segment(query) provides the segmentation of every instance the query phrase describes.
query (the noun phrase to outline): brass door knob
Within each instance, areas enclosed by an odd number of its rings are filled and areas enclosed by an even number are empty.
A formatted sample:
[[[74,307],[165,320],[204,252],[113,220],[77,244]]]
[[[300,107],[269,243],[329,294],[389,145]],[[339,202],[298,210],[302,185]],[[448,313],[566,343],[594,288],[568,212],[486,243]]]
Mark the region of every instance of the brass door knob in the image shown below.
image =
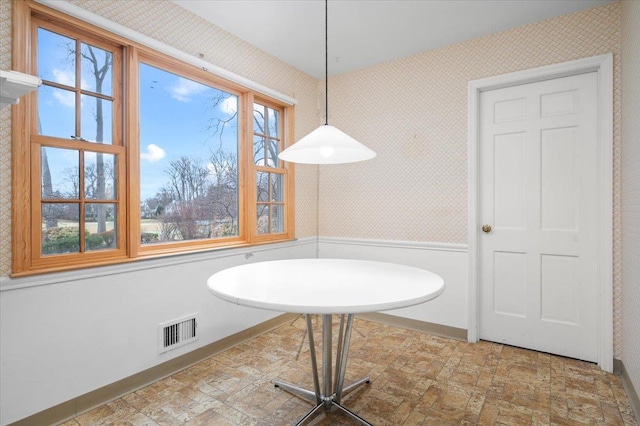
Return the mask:
[[[489,233],[492,229],[492,227],[490,225],[486,224],[482,226],[482,231],[486,233]]]

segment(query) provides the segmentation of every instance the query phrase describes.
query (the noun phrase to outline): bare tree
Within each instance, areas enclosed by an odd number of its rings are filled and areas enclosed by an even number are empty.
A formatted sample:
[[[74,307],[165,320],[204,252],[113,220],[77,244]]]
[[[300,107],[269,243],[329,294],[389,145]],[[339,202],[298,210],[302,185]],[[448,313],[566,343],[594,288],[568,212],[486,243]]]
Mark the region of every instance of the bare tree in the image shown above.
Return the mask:
[[[94,118],[96,123],[96,130],[95,141],[100,144],[104,143],[104,100],[101,96],[103,92],[105,81],[113,64],[113,57],[112,53],[105,50],[103,55],[97,55],[96,50],[103,50],[82,42],[80,55],[83,59],[82,67],[92,76],[95,84],[95,90],[96,96],[89,96],[95,100]],[[104,170],[104,153],[96,153],[96,171],[97,175],[96,186],[96,199],[105,199],[106,185]],[[107,206],[100,204],[97,207],[97,232],[102,233],[106,231]],[[68,43],[67,47],[70,62],[75,65],[76,55],[76,43]],[[80,135],[75,135],[76,138],[83,137]]]
[[[209,174],[209,170],[201,164],[199,160],[184,156],[177,160],[171,161],[169,168],[164,172],[169,176],[171,188],[175,191],[177,201],[183,201],[190,202],[204,195],[204,191]]]
[[[103,62],[99,61],[92,45],[83,44],[84,48],[80,55],[88,62],[89,70],[95,81],[96,93],[102,94],[105,77],[108,75],[112,65],[112,56],[110,52],[105,52]],[[96,158],[96,188],[95,199],[105,199],[106,191],[104,157],[104,153],[97,153]],[[104,122],[103,99],[96,95],[95,100],[96,103],[94,116],[96,121],[96,143],[104,143]],[[97,204],[97,231],[99,234],[106,231],[106,226],[107,206],[102,204]]]
[[[205,144],[211,137],[218,135],[220,145],[223,141],[223,136],[225,129],[231,125],[237,130],[237,122],[234,126],[232,123],[236,122],[238,113],[237,109],[231,114],[225,117],[223,117],[218,114],[211,114],[208,125],[204,130],[206,132],[211,132],[211,135],[205,140]],[[228,100],[235,98],[237,103],[237,98],[236,96],[226,92],[220,91],[217,96],[211,98],[211,109],[214,110],[219,106]]]
[[[71,198],[79,198],[79,179],[78,181],[79,174],[79,170],[78,166],[65,168],[62,172],[62,182],[66,183],[66,188],[68,188],[67,193],[62,195]]]
[[[207,225],[210,216],[206,208],[206,200],[205,196],[208,185],[209,171],[199,160],[183,156],[178,160],[171,161],[165,172],[169,177],[168,185],[156,196],[166,200],[162,207],[162,212],[158,217],[161,223],[162,239],[173,240],[177,239],[188,240],[208,237]]]
[[[280,114],[273,115],[269,114],[265,114],[266,107],[259,109],[254,107],[254,133],[264,136],[258,143],[254,142],[254,163],[257,164],[269,165],[269,161],[278,161],[277,157],[279,148],[274,138],[278,136],[270,134],[271,124],[272,120],[274,129],[279,129]],[[272,167],[277,165],[271,164]]]
[[[213,183],[208,187],[207,198],[210,209],[214,215],[214,224],[212,232],[215,236],[220,236],[237,235],[238,229],[238,165],[237,156],[233,153],[226,151],[221,146],[215,151],[212,150],[209,158],[209,162],[210,171],[213,177]]]

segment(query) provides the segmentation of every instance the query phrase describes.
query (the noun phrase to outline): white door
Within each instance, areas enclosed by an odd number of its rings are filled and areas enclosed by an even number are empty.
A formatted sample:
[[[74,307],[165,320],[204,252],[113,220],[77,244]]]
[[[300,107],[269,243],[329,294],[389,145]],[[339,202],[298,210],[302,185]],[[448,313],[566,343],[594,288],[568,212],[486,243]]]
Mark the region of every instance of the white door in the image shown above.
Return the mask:
[[[597,157],[597,77],[595,72],[488,91],[480,94],[480,220],[492,229],[480,233],[481,300],[480,307],[480,338],[493,341],[590,361],[597,361],[597,184],[596,177]]]

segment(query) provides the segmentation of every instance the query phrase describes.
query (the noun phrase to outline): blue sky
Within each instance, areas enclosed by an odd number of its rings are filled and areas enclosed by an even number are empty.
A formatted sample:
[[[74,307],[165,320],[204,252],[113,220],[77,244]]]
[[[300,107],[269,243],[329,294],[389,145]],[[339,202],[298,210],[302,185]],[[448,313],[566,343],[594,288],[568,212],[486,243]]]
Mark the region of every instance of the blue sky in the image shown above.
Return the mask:
[[[209,128],[212,119],[232,117],[237,108],[237,97],[231,96],[214,108],[214,100],[223,93],[218,90],[178,76],[142,63],[140,70],[140,86],[141,98],[140,105],[141,191],[142,200],[152,196],[167,180],[165,172],[171,161],[184,156],[199,158],[203,164],[207,164],[211,149],[216,150],[221,142],[219,135]],[[222,143],[225,151],[237,152],[237,119],[224,130]]]

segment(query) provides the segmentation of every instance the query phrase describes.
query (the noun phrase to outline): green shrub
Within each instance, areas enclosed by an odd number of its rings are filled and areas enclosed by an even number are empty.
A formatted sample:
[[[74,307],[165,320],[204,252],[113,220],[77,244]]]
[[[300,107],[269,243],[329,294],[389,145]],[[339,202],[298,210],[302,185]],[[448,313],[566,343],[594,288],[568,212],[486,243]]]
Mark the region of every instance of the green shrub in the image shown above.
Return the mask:
[[[78,234],[74,236],[64,236],[56,239],[43,242],[42,251],[43,254],[53,254],[64,253],[79,252],[79,241]]]
[[[105,241],[103,237],[101,235],[97,234],[91,234],[87,233],[85,233],[85,250],[89,251],[90,250],[94,250],[99,249],[104,245]]]
[[[43,231],[42,253],[45,255],[49,254],[72,253],[78,253],[80,249],[79,244],[79,240],[78,229],[74,227],[60,227],[48,229]],[[92,234],[85,230],[85,247],[86,251],[99,249],[105,244],[105,240],[100,234]]]

